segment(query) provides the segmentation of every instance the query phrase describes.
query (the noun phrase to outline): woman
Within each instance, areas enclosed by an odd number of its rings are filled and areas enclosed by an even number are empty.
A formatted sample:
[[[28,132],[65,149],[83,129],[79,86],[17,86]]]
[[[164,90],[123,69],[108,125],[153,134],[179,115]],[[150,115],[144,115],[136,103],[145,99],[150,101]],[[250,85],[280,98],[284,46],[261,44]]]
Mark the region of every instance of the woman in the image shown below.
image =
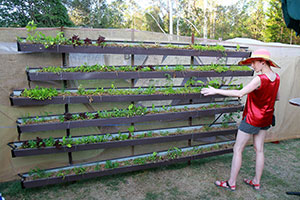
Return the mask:
[[[246,103],[243,114],[243,119],[239,127],[234,147],[230,177],[227,181],[216,181],[215,184],[220,187],[229,189],[233,191],[236,189],[236,181],[242,162],[242,153],[249,139],[253,134],[253,143],[256,154],[256,169],[254,179],[244,179],[245,183],[251,186],[255,189],[260,189],[260,181],[264,166],[264,155],[263,148],[265,135],[267,130],[272,124],[275,100],[278,100],[278,93],[280,81],[279,75],[272,71],[271,66],[273,67],[280,68],[275,62],[270,59],[270,54],[267,50],[261,49],[260,50],[254,51],[248,59],[239,62],[239,65],[250,65],[257,72],[261,72],[261,74],[257,76],[247,85],[241,90],[228,90],[216,89],[212,87],[202,89],[201,92],[204,96],[218,94],[226,96],[241,97],[248,94]]]

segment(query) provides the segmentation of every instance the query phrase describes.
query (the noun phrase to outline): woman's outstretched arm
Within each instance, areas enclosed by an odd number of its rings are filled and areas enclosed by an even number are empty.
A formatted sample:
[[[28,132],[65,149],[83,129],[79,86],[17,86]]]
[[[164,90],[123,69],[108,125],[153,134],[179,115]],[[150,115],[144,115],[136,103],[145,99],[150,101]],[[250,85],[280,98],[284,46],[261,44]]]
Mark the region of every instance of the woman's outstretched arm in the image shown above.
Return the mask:
[[[209,86],[209,88],[204,88],[201,90],[201,94],[205,95],[203,96],[214,95],[219,94],[220,95],[238,97],[242,97],[247,94],[251,92],[259,87],[261,83],[260,79],[257,75],[253,80],[242,89],[240,90],[231,90],[217,89]]]

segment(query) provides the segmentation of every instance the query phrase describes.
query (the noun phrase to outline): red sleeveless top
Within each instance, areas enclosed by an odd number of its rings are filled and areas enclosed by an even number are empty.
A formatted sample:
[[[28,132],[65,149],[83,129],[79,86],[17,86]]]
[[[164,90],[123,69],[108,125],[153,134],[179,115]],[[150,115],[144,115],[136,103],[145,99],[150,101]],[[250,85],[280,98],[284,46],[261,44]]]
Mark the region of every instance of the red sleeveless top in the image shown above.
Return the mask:
[[[264,74],[258,75],[261,81],[261,84],[259,88],[255,90],[248,94],[244,112],[243,113],[243,120],[247,114],[246,121],[247,123],[253,126],[258,127],[265,127],[271,125],[272,123],[273,114],[274,110],[274,106],[278,90],[279,89],[280,79],[279,75],[276,72],[276,78],[273,82]]]

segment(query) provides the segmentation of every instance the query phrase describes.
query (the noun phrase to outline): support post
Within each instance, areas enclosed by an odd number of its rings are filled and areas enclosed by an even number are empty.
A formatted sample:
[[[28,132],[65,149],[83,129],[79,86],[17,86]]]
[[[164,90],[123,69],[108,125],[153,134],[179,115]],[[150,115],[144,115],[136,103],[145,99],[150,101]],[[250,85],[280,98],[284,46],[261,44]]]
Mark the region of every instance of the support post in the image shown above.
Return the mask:
[[[134,145],[132,145],[131,148],[131,154],[133,157],[134,153]],[[134,123],[131,123],[131,126],[134,126]]]
[[[189,126],[192,126],[192,117],[189,117]],[[191,98],[189,101],[189,104],[193,104],[193,100]]]
[[[189,139],[188,142],[188,146],[191,147],[192,146],[191,143],[191,139]],[[188,165],[191,165],[191,160],[189,160],[188,163]]]
[[[191,45],[194,45],[194,33],[192,33],[191,40]],[[194,56],[191,56],[191,65],[194,65]]]
[[[62,53],[62,66],[67,66],[67,58],[66,53]],[[68,152],[68,158],[70,166],[72,163],[73,165],[72,153],[73,152]],[[63,87],[65,90],[68,86],[68,82],[65,80],[63,80]],[[65,113],[68,113],[69,111],[69,104],[65,104]],[[66,136],[69,137],[70,135],[70,129],[66,129]],[[63,26],[61,29],[63,30]]]

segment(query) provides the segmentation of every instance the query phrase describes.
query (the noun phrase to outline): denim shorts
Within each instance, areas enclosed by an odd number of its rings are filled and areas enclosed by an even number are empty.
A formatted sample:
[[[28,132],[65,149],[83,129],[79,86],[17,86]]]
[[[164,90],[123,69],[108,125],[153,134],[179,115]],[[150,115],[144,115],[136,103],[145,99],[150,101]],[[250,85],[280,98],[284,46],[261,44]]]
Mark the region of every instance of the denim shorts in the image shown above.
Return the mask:
[[[254,134],[258,134],[260,130],[268,130],[271,126],[271,125],[264,127],[257,127],[253,126],[246,122],[246,116],[241,122],[241,124],[240,124],[238,129],[246,133],[256,135]]]

